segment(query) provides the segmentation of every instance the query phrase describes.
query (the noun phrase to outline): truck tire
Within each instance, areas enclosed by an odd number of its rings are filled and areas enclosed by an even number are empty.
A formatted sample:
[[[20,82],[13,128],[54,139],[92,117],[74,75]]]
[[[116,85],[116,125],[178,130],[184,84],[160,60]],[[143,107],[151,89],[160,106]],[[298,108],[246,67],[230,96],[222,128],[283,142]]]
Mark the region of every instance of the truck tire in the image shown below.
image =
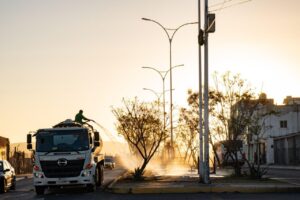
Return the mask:
[[[104,177],[104,169],[103,165],[99,165],[96,169],[95,178],[96,176],[95,183],[96,181],[96,186],[98,187],[103,185]]]
[[[41,186],[35,186],[35,190],[37,195],[43,195],[45,191],[45,187]]]

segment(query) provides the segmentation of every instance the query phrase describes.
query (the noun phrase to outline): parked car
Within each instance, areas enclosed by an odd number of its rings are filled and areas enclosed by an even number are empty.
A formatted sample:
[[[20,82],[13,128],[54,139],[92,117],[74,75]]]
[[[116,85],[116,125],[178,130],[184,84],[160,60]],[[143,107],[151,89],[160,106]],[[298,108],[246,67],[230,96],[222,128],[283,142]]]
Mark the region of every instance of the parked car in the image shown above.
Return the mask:
[[[11,165],[8,161],[4,160],[0,160],[0,193],[4,193],[8,191],[8,189],[13,189],[13,191],[16,187],[16,177],[14,168]]]
[[[113,156],[105,156],[104,161],[104,167],[107,168],[113,169],[115,166],[115,161]]]

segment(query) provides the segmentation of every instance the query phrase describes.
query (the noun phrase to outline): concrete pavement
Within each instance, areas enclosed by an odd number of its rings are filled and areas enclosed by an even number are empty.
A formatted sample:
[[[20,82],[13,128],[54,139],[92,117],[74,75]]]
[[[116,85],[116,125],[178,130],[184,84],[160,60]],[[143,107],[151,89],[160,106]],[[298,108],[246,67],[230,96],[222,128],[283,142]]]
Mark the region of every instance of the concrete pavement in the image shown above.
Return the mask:
[[[270,169],[275,169],[290,170],[300,170],[300,166],[286,165],[262,165],[262,167]]]
[[[16,180],[18,181],[23,179],[32,178],[33,177],[32,173],[30,174],[20,174],[16,175]]]

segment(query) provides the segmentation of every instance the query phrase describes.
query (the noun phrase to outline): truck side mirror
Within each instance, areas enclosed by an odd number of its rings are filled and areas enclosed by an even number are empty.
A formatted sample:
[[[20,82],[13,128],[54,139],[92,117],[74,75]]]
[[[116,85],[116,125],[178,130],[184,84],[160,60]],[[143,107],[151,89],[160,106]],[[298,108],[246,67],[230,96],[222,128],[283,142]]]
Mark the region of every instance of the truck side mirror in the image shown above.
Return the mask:
[[[30,150],[32,149],[32,135],[31,134],[27,134],[27,149]]]
[[[98,141],[99,143],[100,137],[99,132],[94,132],[94,141]]]

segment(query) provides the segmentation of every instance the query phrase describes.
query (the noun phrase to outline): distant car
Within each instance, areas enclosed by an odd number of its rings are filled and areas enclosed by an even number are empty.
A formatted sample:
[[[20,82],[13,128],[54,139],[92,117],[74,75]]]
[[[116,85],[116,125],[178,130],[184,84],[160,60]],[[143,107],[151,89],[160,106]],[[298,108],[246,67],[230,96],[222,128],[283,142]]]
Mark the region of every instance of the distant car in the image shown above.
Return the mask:
[[[115,166],[115,162],[113,156],[105,156],[104,161],[104,167],[107,168],[113,169]]]
[[[0,160],[0,193],[4,193],[8,191],[8,189],[13,189],[13,191],[16,187],[16,177],[14,168],[11,165],[8,161],[4,160]]]

